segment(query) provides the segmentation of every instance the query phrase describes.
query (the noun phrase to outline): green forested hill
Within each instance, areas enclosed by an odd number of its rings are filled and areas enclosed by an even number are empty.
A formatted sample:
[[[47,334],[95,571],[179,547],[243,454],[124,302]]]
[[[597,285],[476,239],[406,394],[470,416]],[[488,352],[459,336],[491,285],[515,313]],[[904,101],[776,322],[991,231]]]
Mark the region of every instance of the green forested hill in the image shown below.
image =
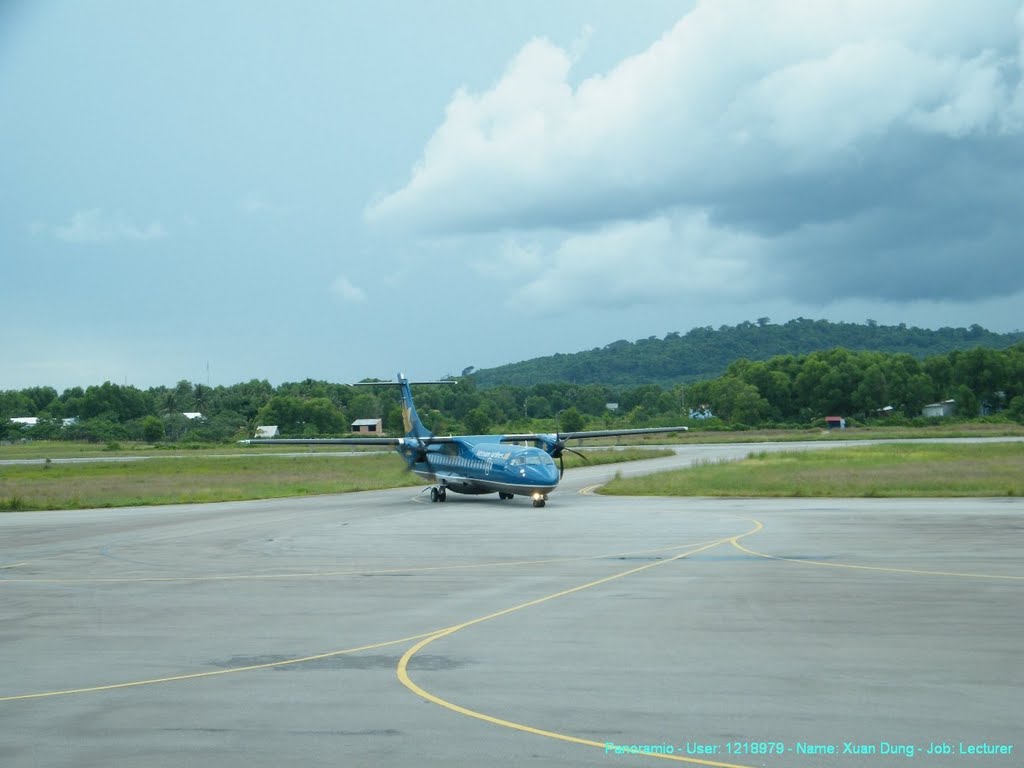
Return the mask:
[[[505,385],[531,386],[543,382],[567,381],[582,384],[624,385],[653,384],[668,385],[720,376],[731,362],[742,358],[754,361],[765,360],[778,355],[798,355],[840,347],[855,351],[876,351],[890,353],[906,353],[918,358],[981,346],[1002,349],[1024,339],[1023,332],[998,334],[973,325],[969,328],[943,328],[936,330],[900,326],[885,326],[869,321],[865,324],[841,323],[800,318],[781,324],[772,324],[766,317],[732,326],[694,328],[686,334],[670,333],[662,339],[652,337],[631,342],[621,339],[601,348],[570,354],[558,354],[473,372],[472,377],[481,388]]]
[[[466,375],[449,387],[421,387],[416,393],[418,408],[436,433],[477,434],[552,430],[575,431],[587,428],[639,428],[674,423],[703,414],[695,426],[714,413],[715,425],[820,427],[826,415],[842,415],[866,422],[878,418],[920,419],[925,404],[954,400],[957,418],[968,419],[994,414],[1024,423],[1024,333],[996,334],[980,328],[927,330],[802,320],[774,326],[765,320],[716,329],[706,328],[635,342],[619,341],[589,352],[548,357]],[[355,418],[382,418],[388,434],[404,434],[402,407],[393,388],[379,393],[358,387],[310,379],[273,386],[265,379],[218,387],[181,380],[174,386],[145,389],[109,383],[58,392],[48,385],[0,392],[0,440],[54,440],[104,442],[116,447],[122,439],[154,444],[224,442],[252,437],[257,425],[277,425],[285,437],[325,437],[346,434]],[[607,408],[608,402],[620,405],[614,413]]]

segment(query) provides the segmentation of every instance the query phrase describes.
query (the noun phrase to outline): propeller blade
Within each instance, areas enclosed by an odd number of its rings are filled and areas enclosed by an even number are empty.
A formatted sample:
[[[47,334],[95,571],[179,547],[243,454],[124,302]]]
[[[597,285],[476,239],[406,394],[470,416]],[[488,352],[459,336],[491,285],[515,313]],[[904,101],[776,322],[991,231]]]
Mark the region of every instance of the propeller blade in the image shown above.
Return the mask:
[[[430,444],[430,440],[425,440],[421,438],[416,438],[416,444],[408,443],[413,453],[407,455],[412,458],[413,463],[425,463],[429,466],[428,448]],[[412,471],[412,466],[407,464],[407,471]]]
[[[570,448],[566,445],[564,440],[558,440],[553,447],[550,455],[559,460],[560,478],[564,475],[564,452],[569,451],[574,454],[581,457],[585,462],[590,463],[586,455],[574,449]]]
[[[585,454],[579,451],[567,447],[563,447],[563,450],[567,450],[583,459],[585,462],[589,463],[589,460]]]

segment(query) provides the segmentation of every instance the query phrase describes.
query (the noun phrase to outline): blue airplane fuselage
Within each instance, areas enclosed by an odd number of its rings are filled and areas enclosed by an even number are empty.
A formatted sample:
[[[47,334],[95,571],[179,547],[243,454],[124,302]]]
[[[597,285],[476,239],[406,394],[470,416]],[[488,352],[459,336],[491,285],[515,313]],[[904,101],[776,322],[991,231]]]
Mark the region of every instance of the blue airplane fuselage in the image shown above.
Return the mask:
[[[424,451],[414,440],[404,440],[396,448],[413,472],[431,482],[437,482],[453,492],[468,494],[503,493],[511,495],[545,496],[557,487],[559,480],[559,470],[549,454],[540,448],[519,446],[495,441],[495,435],[485,436],[460,436],[446,442],[429,444]]]
[[[401,395],[405,437],[371,437],[279,439],[253,439],[240,442],[256,445],[319,444],[392,446],[403,459],[411,472],[437,485],[431,488],[431,501],[445,501],[447,490],[463,494],[480,494],[497,493],[501,499],[511,499],[517,496],[531,496],[535,507],[544,507],[549,493],[559,484],[565,451],[579,452],[566,446],[568,440],[686,431],[686,426],[548,433],[527,433],[496,435],[435,435],[420,420],[416,412],[409,381],[399,372],[397,382]],[[387,384],[383,382],[366,382],[376,385]],[[419,383],[452,383],[448,381]]]

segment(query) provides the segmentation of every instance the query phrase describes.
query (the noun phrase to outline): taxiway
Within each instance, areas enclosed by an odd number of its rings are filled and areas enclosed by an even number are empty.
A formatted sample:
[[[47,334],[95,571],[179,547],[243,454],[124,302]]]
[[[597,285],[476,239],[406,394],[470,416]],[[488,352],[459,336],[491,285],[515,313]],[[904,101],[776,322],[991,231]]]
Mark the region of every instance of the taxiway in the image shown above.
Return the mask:
[[[1019,659],[1024,633],[1023,500],[741,500],[600,497],[588,490],[617,471],[630,475],[750,448],[696,445],[667,460],[571,470],[545,509],[533,509],[528,500],[454,496],[433,505],[415,489],[242,503],[0,515],[0,766],[374,766],[628,766],[669,764],[744,766],[885,766],[906,764],[908,755],[878,752],[882,744],[916,748],[912,765],[1019,767],[1024,749],[1024,668]],[[957,752],[960,744],[1013,747],[982,758]],[[663,748],[660,755],[615,753],[614,746]],[[798,745],[835,746],[836,754],[799,752]],[[842,753],[846,745],[876,749],[857,757]]]

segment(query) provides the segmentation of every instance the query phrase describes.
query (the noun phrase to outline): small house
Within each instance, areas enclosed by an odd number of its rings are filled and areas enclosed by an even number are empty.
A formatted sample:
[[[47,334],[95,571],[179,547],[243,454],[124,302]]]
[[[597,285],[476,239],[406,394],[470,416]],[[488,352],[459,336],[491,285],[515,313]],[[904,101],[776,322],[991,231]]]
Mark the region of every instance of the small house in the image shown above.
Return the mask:
[[[276,438],[279,434],[279,429],[277,425],[270,425],[266,426],[257,426],[254,437],[257,438]]]
[[[359,434],[366,434],[379,435],[383,433],[382,423],[382,419],[364,418],[366,419],[357,419],[351,423],[351,432]]]
[[[955,400],[950,399],[943,401],[925,405],[922,410],[922,415],[925,417],[934,418],[949,417],[954,415],[955,411]]]

